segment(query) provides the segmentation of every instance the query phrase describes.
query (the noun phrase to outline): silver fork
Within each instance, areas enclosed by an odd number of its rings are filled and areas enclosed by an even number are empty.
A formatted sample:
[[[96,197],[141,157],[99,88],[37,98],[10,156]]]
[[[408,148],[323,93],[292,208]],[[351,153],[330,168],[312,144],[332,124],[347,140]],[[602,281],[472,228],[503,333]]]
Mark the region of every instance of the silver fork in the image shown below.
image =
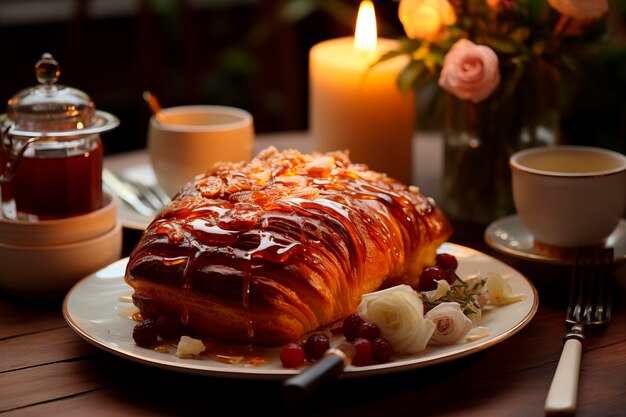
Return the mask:
[[[612,281],[611,268],[613,261],[613,249],[606,249],[592,254],[577,253],[574,267],[566,316],[566,323],[570,329],[564,338],[564,346],[549,390],[544,408],[546,415],[573,415],[576,409],[580,366],[584,336],[593,327],[607,325],[611,317],[612,291]]]
[[[135,190],[138,196],[143,199],[152,207],[156,210],[159,211],[171,201],[171,200],[164,190],[157,184],[153,184],[149,185],[143,182],[135,180],[124,175],[120,175],[119,178]]]
[[[126,179],[120,177],[107,169],[103,169],[102,178],[104,185],[112,192],[141,215],[149,217],[154,217],[169,201],[169,197],[165,196],[165,192],[134,182],[133,184]]]

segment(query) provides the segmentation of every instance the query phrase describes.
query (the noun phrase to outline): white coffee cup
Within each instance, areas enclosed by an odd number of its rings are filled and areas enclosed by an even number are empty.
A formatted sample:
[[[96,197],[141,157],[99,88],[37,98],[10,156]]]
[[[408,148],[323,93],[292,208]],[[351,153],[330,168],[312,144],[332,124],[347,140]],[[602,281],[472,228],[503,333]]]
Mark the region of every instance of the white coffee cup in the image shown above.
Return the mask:
[[[626,156],[614,151],[595,147],[577,146],[550,146],[533,148],[517,152],[510,159],[514,203],[520,219],[532,234],[537,243],[568,248],[601,245],[617,226],[626,208]]]
[[[254,145],[254,130],[252,114],[242,109],[225,106],[199,105],[191,105],[166,108],[151,117],[148,130],[148,151],[157,180],[166,192],[172,197],[181,190],[186,183],[193,180],[196,175],[206,172],[217,162],[234,162],[249,161],[252,157]]]

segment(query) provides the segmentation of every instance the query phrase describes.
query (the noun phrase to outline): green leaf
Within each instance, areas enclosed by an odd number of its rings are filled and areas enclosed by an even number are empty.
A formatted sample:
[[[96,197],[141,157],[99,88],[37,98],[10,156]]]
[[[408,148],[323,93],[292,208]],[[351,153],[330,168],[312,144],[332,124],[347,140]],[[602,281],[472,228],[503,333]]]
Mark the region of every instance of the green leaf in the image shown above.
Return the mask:
[[[312,14],[317,8],[317,6],[315,3],[308,0],[293,0],[283,5],[281,12],[281,17],[287,21],[292,23],[300,21]]]
[[[524,43],[530,36],[531,32],[529,28],[527,27],[520,27],[511,32],[510,37],[512,40],[518,43]]]
[[[397,82],[398,87],[403,94],[405,94],[410,91],[413,87],[415,82],[426,69],[424,65],[421,61],[412,60],[401,72],[398,77]]]
[[[417,40],[416,39],[400,38],[399,40],[400,44],[400,48],[398,50],[405,53],[411,53],[416,50],[423,45],[423,41]]]
[[[434,81],[436,84],[436,80],[433,80],[433,75],[427,71],[425,71],[414,81],[413,88],[417,91],[418,91],[422,89]]]
[[[512,54],[516,52],[518,48],[517,44],[514,42],[507,41],[495,38],[488,38],[485,43],[497,52],[505,54]]]
[[[443,66],[443,62],[445,57],[446,51],[437,50],[433,50],[431,49],[429,56],[429,60],[434,64],[437,66]]]
[[[380,56],[378,60],[371,65],[372,67],[380,63],[396,57],[402,55],[410,55],[414,53],[418,49],[422,46],[422,42],[405,38],[400,38],[400,47],[396,50],[387,51],[387,52]]]
[[[379,57],[379,59],[370,66],[374,66],[380,63],[396,57],[401,55],[405,55],[405,52],[399,51],[388,51]]]

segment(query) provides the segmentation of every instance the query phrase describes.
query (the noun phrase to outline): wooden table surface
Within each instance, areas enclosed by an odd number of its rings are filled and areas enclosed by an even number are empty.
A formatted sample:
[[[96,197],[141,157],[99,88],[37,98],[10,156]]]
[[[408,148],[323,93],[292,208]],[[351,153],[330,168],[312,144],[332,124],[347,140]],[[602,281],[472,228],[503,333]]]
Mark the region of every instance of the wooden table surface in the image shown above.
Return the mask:
[[[495,346],[463,358],[425,368],[384,375],[336,380],[306,407],[286,408],[279,400],[280,381],[236,380],[178,373],[133,362],[103,351],[83,340],[67,326],[62,316],[62,298],[37,299],[13,296],[0,290],[0,414],[10,416],[175,416],[179,415],[236,416],[265,416],[288,415],[321,416],[541,416],[546,395],[560,354],[565,330],[564,313],[570,267],[517,260],[496,252],[483,243],[483,226],[455,224],[455,232],[450,241],[474,248],[506,262],[526,276],[537,288],[540,300],[538,310],[533,320],[517,334]],[[583,352],[577,417],[624,416],[626,408],[626,302],[626,268],[623,263],[615,267],[616,286],[614,318],[605,331],[588,339]],[[125,230],[125,255],[138,237],[137,230]]]

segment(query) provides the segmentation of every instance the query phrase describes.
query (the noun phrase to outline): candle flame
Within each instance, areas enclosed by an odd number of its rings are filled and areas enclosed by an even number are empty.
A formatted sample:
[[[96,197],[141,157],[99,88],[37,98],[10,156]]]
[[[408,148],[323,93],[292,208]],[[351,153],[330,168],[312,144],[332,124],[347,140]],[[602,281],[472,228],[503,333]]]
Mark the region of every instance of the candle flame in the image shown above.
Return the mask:
[[[375,12],[373,3],[369,0],[365,0],[360,3],[356,24],[354,46],[355,50],[359,52],[372,53],[376,51],[377,43],[377,32]]]

